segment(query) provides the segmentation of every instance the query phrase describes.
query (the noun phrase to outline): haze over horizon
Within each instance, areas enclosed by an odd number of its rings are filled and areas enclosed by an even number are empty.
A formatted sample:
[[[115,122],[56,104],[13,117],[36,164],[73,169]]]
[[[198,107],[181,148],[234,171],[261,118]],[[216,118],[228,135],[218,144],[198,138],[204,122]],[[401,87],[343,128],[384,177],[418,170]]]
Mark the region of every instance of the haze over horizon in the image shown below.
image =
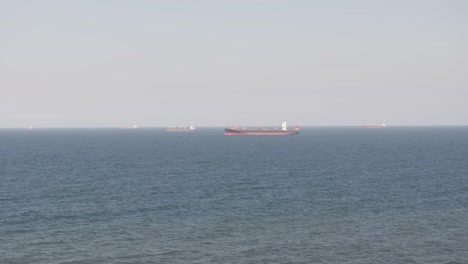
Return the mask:
[[[7,1],[0,1],[0,128],[43,127],[118,127],[136,125],[143,127],[178,125],[211,126],[231,126],[280,125],[283,119],[290,125],[311,126],[350,126],[386,124],[390,126],[468,125],[468,1],[322,1],[50,1]]]

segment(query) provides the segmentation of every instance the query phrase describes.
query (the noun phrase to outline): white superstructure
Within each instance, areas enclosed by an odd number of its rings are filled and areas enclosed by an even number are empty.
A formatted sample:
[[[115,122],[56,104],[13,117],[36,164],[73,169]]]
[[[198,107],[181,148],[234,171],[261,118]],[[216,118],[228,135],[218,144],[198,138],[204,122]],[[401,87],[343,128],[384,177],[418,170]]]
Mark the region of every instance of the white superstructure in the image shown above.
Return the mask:
[[[287,130],[287,125],[286,121],[283,121],[282,124],[282,130]]]

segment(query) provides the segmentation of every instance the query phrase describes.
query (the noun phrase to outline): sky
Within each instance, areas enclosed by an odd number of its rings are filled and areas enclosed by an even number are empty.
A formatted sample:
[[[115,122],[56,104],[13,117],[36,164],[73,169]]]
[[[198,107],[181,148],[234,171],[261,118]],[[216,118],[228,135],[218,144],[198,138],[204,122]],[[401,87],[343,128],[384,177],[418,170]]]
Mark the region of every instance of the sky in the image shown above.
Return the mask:
[[[283,0],[180,1],[58,0],[0,0],[0,128],[45,127],[117,127],[133,125],[152,127],[175,125],[215,126],[280,125],[283,119],[292,125],[309,126],[359,126],[385,123],[389,126],[468,125],[468,1],[458,0],[357,0],[353,1]]]

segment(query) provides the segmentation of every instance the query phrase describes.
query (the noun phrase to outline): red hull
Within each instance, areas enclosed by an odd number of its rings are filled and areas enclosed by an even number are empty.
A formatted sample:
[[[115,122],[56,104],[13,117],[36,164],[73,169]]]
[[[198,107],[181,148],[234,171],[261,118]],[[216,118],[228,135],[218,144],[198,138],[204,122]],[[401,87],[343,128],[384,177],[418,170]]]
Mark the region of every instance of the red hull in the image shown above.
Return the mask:
[[[266,132],[258,131],[244,131],[246,130],[238,131],[234,131],[230,130],[232,131],[225,131],[224,135],[229,136],[279,136],[296,135],[300,132],[296,131],[286,131],[288,132],[280,131],[273,131],[275,132],[269,131],[264,131]]]
[[[282,136],[291,135],[295,135],[298,133],[280,133],[282,134],[276,133],[231,133],[225,132],[224,135],[229,136]]]
[[[162,130],[165,132],[193,132],[196,130]]]
[[[294,135],[298,135],[299,133],[299,128],[296,124],[296,126],[294,130],[287,130],[285,124],[283,124],[284,126],[282,130],[274,129],[264,129],[260,127],[259,129],[245,129],[247,128],[240,129],[236,127],[226,128],[225,131],[224,135],[229,136],[279,136]]]

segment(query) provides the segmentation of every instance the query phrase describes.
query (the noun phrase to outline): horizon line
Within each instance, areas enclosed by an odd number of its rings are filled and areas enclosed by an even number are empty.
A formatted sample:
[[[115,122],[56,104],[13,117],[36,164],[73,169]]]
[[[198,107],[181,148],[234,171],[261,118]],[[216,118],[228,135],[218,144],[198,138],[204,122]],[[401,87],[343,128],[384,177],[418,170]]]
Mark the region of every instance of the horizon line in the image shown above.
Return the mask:
[[[53,126],[42,126],[38,127],[0,127],[0,129],[19,129],[23,130],[44,129],[118,129],[127,130],[150,129],[156,129],[168,127],[169,126],[140,126],[130,127],[108,126],[71,126],[67,127]],[[429,125],[391,125],[381,126],[386,128],[399,127],[464,127],[468,126],[468,124],[454,124],[446,125],[434,124]],[[301,125],[298,126],[302,128],[325,127],[354,127],[361,128],[368,125]],[[231,127],[233,126],[210,125],[204,125],[202,126],[193,126],[196,128],[222,128]],[[260,126],[247,125],[241,127],[258,127]],[[268,124],[262,127],[270,127]]]

